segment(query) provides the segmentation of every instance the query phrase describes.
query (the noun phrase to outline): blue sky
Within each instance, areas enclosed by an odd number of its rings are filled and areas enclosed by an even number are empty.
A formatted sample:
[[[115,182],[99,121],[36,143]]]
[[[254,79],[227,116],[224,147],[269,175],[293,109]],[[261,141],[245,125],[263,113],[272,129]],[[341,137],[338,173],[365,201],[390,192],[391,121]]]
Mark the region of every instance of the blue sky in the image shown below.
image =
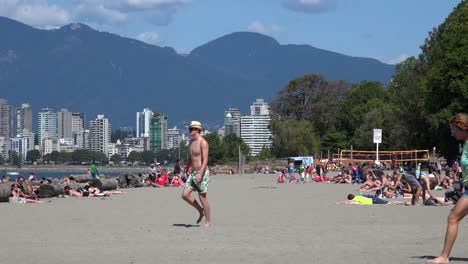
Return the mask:
[[[111,32],[161,46],[170,46],[182,53],[186,53],[202,44],[232,32],[243,31],[254,31],[274,37],[282,44],[304,44],[353,56],[372,57],[387,63],[396,63],[409,56],[417,56],[420,52],[419,47],[432,29],[443,22],[460,0],[298,0],[0,0],[0,16],[5,16],[39,28],[53,28],[74,22],[85,23],[98,30]]]

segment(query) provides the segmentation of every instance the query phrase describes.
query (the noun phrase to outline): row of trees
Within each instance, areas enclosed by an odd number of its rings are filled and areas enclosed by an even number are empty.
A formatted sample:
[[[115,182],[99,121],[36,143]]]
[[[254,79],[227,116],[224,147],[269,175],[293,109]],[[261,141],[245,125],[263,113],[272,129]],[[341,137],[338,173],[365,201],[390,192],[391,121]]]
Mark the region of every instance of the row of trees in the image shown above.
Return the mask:
[[[412,57],[397,65],[395,74],[387,87],[377,82],[366,82],[350,85],[342,81],[336,82],[325,80],[323,76],[311,74],[292,81],[278,93],[277,97],[272,103],[273,116],[271,126],[274,136],[272,154],[278,157],[301,155],[312,155],[321,150],[347,148],[353,145],[355,149],[372,150],[375,146],[372,141],[373,128],[381,128],[383,135],[381,149],[392,150],[427,149],[435,146],[442,155],[452,161],[458,154],[458,144],[450,135],[448,121],[455,113],[468,111],[468,51],[468,2],[462,1],[449,16],[443,24],[434,29],[421,47],[422,52],[418,58]]]

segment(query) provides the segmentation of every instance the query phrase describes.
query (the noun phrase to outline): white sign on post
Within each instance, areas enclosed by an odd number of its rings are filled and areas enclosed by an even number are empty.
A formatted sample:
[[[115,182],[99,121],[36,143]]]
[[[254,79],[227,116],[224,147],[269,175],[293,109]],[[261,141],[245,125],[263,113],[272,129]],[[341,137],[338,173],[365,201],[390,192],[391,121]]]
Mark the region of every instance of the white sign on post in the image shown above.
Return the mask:
[[[373,129],[373,142],[376,143],[382,143],[382,129]]]

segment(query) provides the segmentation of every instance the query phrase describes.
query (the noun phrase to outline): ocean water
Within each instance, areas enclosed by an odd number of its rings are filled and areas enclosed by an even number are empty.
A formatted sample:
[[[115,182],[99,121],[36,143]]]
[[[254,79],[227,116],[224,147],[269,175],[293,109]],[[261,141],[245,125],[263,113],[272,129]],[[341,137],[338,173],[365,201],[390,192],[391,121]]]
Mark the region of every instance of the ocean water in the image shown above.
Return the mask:
[[[19,175],[7,175],[10,179],[15,180],[20,176],[22,176],[26,179],[28,179],[29,175],[29,173],[33,172],[37,179],[39,180],[43,178],[43,177],[48,178],[56,178],[60,179],[64,177],[67,177],[71,175],[81,175],[86,174],[86,171],[81,170],[73,171],[40,171],[20,170],[19,170],[14,171],[19,173]],[[136,172],[120,171],[113,171],[111,172],[100,172],[101,177],[102,176],[111,176],[115,177],[120,175],[123,173],[134,173]],[[0,177],[6,174],[6,172],[4,171],[0,171]]]

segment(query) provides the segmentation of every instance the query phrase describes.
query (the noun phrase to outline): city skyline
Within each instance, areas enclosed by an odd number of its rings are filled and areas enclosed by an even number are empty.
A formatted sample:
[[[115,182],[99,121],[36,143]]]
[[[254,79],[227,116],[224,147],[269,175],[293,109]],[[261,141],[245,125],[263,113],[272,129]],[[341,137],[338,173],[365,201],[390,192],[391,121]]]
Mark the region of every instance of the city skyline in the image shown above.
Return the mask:
[[[11,151],[18,153],[21,157],[27,158],[27,152],[36,149],[43,155],[49,154],[55,151],[65,151],[69,152],[81,149],[87,149],[103,153],[109,157],[115,154],[120,154],[124,160],[132,150],[139,152],[148,150],[155,154],[164,149],[172,149],[179,148],[180,142],[186,138],[186,132],[184,128],[168,128],[168,116],[144,107],[142,112],[136,112],[135,129],[131,130],[137,133],[128,137],[122,142],[118,140],[112,143],[111,139],[112,129],[111,122],[105,115],[100,114],[86,123],[84,114],[71,111],[69,109],[63,108],[58,111],[46,107],[37,112],[37,130],[30,129],[34,115],[28,103],[23,103],[20,108],[9,104],[7,100],[0,98],[0,122],[4,124],[0,141],[0,154],[5,158],[11,155]],[[244,140],[246,144],[250,146],[252,155],[258,154],[263,147],[271,147],[272,136],[269,128],[269,105],[262,99],[257,99],[250,107],[250,115],[242,116],[240,111],[236,108],[229,107],[224,113],[233,123],[224,123],[222,133],[218,131],[205,131],[205,133],[216,133],[222,138],[226,135],[233,133]],[[35,142],[35,135],[37,135],[37,146]],[[12,131],[18,132],[14,136]]]

